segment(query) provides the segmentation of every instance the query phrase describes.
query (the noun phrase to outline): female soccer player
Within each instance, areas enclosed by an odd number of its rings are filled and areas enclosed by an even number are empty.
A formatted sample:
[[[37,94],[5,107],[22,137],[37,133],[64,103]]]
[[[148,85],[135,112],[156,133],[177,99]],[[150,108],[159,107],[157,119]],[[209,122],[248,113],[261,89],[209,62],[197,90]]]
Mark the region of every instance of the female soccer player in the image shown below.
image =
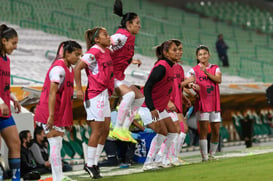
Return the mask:
[[[156,52],[158,59],[152,70],[144,87],[145,103],[140,109],[139,113],[145,125],[150,128],[154,130],[157,134],[153,139],[145,162],[142,170],[147,170],[156,168],[158,166],[164,166],[155,164],[155,158],[158,152],[163,141],[167,138],[166,145],[168,151],[174,139],[177,135],[176,128],[171,118],[166,110],[172,91],[173,81],[174,78],[173,67],[179,55],[177,51],[177,47],[173,41],[166,41],[156,48]]]
[[[183,48],[182,43],[178,40],[174,39],[172,40],[176,45],[179,56],[175,63],[173,67],[174,75],[174,80],[173,89],[167,108],[168,111],[170,116],[174,122],[175,125],[177,130],[178,135],[174,140],[174,142],[171,148],[171,150],[167,150],[164,143],[163,145],[162,143],[161,149],[158,155],[162,155],[159,157],[163,158],[162,163],[166,164],[170,163],[174,165],[179,165],[184,164],[181,162],[183,161],[178,158],[178,154],[181,148],[187,133],[188,129],[188,127],[185,121],[183,114],[183,103],[182,98],[185,102],[187,107],[191,107],[191,103],[187,97],[183,95],[183,87],[188,86],[189,83],[193,81],[192,77],[186,80],[184,80],[184,72],[183,67],[178,63],[182,60],[181,59],[183,52]],[[156,160],[159,161],[161,160]]]
[[[14,96],[10,93],[10,58],[6,55],[10,55],[17,47],[18,40],[18,36],[17,32],[13,28],[9,27],[4,24],[0,25],[0,54],[1,52],[0,61],[0,119],[0,129],[1,135],[7,145],[8,149],[9,149],[8,160],[12,175],[12,181],[20,181],[20,141],[18,131],[14,120],[11,114],[10,104],[10,100],[12,100],[14,104],[15,109],[17,113],[21,112],[21,107],[19,103]]]
[[[84,106],[87,113],[87,121],[92,130],[92,132],[88,142],[88,149],[87,147],[88,156],[87,163],[84,168],[89,174],[92,178],[99,178],[101,177],[98,166],[98,162],[100,155],[103,150],[104,145],[107,137],[109,133],[110,121],[110,113],[111,113],[109,100],[113,92],[114,88],[113,65],[112,60],[110,54],[110,50],[106,47],[110,47],[110,37],[107,32],[105,28],[98,27],[86,31],[85,36],[86,41],[87,45],[87,51],[81,59],[81,60],[77,65],[75,69],[75,79],[77,87],[77,96],[83,100],[83,92],[81,82],[81,70],[85,69],[88,79],[88,83],[84,98]]]
[[[217,65],[211,64],[209,62],[210,55],[208,47],[204,46],[205,45],[200,45],[196,50],[197,61],[200,62],[196,66],[189,70],[187,77],[195,76],[196,83],[199,87],[198,96],[195,103],[196,116],[200,126],[200,142],[199,140],[201,156],[203,161],[207,161],[209,158],[213,160],[217,149],[219,140],[219,134],[221,118],[220,111],[220,96],[219,85],[222,80],[222,75],[220,69]],[[207,142],[208,124],[210,123],[212,133],[210,147],[209,155],[208,157]]]
[[[113,51],[111,55],[113,61],[114,69],[115,86],[115,90],[122,98],[119,108],[116,123],[113,132],[113,136],[121,140],[126,141],[130,141],[136,143],[136,140],[133,139],[129,131],[129,127],[133,121],[134,115],[138,108],[142,105],[144,101],[144,97],[138,88],[137,88],[128,81],[124,80],[125,76],[124,71],[131,63],[136,64],[140,66],[142,61],[133,59],[135,43],[135,35],[138,34],[140,27],[140,20],[137,14],[132,12],[127,13],[123,14],[122,4],[120,0],[116,0],[114,6],[114,13],[121,17],[122,17],[121,23],[119,28],[115,34],[111,36],[112,41],[113,40],[111,48]],[[126,116],[130,118],[125,120]]]
[[[40,99],[39,103],[36,109],[34,120],[44,128],[50,147],[50,160],[53,179],[55,181],[61,181],[63,178],[61,154],[62,142],[62,138],[65,131],[65,127],[71,128],[73,124],[72,104],[73,104],[72,100],[73,96],[74,74],[73,69],[71,65],[75,65],[78,61],[82,53],[82,47],[76,42],[71,40],[62,42],[59,46],[56,58],[47,72]]]

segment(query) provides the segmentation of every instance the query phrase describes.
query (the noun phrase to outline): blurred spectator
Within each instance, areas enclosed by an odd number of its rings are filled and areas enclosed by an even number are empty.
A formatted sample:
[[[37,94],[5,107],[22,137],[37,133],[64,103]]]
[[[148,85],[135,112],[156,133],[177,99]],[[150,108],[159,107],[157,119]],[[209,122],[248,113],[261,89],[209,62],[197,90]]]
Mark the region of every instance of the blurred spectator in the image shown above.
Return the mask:
[[[219,58],[222,62],[224,67],[229,67],[229,63],[227,53],[227,49],[229,48],[225,42],[224,43],[223,35],[221,34],[218,35],[218,40],[216,42],[216,48],[218,55]]]
[[[248,111],[244,112],[244,118],[242,119],[240,119],[240,123],[242,128],[242,135],[243,139],[245,142],[245,144],[247,148],[252,147],[252,142],[254,130],[254,120],[253,116],[252,116],[250,111],[246,110]]]
[[[33,143],[30,148],[31,151],[38,166],[43,168],[50,169],[51,166],[49,160],[48,145],[46,136],[44,131],[42,127],[36,126],[35,130],[34,131],[34,138]]]
[[[21,177],[23,177],[25,179],[39,179],[41,174],[49,172],[49,170],[47,169],[39,168],[34,158],[32,153],[29,149],[32,143],[31,141],[32,137],[30,131],[28,130],[24,130],[19,133],[19,135],[21,142]]]
[[[46,135],[43,128],[37,125],[34,131],[34,136],[33,143],[30,148],[30,150],[38,166],[38,167],[47,169],[50,173],[51,165],[49,161],[48,144],[47,140]],[[64,162],[63,163],[63,171],[71,171],[72,169],[70,165],[68,163]]]

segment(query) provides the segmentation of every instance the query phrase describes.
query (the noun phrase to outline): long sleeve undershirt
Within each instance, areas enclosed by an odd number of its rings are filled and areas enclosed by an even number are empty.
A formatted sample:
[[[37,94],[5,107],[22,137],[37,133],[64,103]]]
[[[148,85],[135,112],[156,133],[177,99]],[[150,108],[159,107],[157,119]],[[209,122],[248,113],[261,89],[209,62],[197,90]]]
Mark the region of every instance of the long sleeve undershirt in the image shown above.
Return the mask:
[[[158,65],[160,66],[155,67],[151,73],[144,87],[145,105],[146,103],[146,105],[150,111],[155,110],[154,104],[153,103],[152,94],[152,90],[155,84],[162,80],[166,73],[166,70],[164,66],[162,65]],[[166,58],[167,63],[172,67],[175,64]]]

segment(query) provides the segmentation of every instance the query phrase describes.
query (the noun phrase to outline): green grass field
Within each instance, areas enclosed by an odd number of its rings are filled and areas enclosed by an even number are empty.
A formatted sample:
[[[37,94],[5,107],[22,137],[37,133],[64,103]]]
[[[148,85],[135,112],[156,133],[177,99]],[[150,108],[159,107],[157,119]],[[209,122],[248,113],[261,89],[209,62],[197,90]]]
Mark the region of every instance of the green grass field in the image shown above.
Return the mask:
[[[137,165],[132,168],[128,169],[124,169],[114,168],[111,170],[102,170],[102,174],[104,177],[99,180],[106,181],[173,181],[181,180],[188,181],[238,181],[273,181],[273,152],[272,148],[254,147],[256,148],[233,151],[226,153],[218,153],[219,157],[219,160],[206,162],[200,162],[200,157],[199,155],[183,158],[187,161],[192,160],[194,163],[182,166],[145,172],[141,172],[141,165]],[[90,180],[89,176],[85,172],[81,171],[79,172],[74,172],[71,176],[69,173],[69,177],[78,181]],[[128,174],[128,172],[134,172],[135,169],[137,173]]]

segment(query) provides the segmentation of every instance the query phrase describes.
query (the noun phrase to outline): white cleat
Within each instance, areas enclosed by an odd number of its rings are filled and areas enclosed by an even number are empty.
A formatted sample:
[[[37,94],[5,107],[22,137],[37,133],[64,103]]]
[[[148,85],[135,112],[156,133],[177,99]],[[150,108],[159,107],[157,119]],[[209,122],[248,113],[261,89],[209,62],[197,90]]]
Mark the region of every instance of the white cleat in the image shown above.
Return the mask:
[[[156,163],[157,167],[165,168],[169,168],[173,166],[170,164],[166,164],[159,162]]]
[[[158,169],[157,165],[153,163],[146,163],[148,164],[144,164],[142,170],[145,171],[154,170]]]
[[[218,158],[217,158],[213,155],[209,155],[208,161],[209,159],[209,161],[218,160]]]

